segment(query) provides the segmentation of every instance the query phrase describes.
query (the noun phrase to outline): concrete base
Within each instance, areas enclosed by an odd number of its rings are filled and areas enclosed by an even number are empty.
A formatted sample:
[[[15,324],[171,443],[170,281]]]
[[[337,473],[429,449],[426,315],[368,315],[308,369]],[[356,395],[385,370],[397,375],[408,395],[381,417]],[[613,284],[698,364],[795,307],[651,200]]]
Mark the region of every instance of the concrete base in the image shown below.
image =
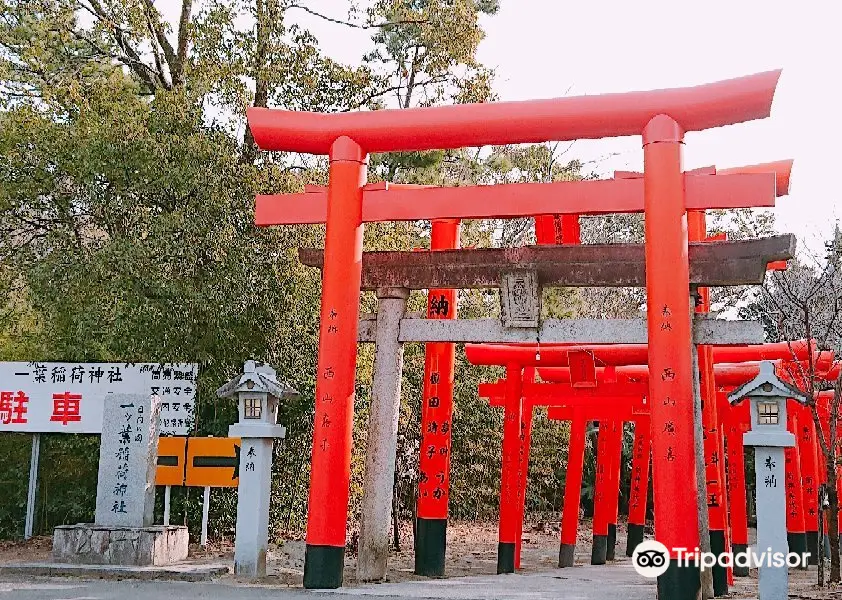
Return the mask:
[[[634,551],[637,546],[644,541],[645,533],[645,525],[629,523],[627,526],[627,541],[626,556],[630,557],[633,556]]]
[[[182,526],[156,526],[141,528],[101,526],[93,524],[77,524],[55,527],[53,539],[53,558],[56,562],[77,564],[131,566],[162,566],[185,560],[188,555],[188,529]]]
[[[593,535],[591,562],[592,565],[603,565],[607,562],[608,539],[608,535]]]
[[[815,567],[818,563],[818,553],[819,547],[818,543],[819,538],[818,531],[809,531],[804,535],[806,536],[807,552],[809,553],[808,564]]]
[[[789,552],[802,555],[808,552],[807,539],[806,533],[798,532],[788,532],[787,537]],[[808,563],[804,562],[797,566],[798,569],[805,570],[808,568]]]
[[[712,572],[714,596],[719,597],[727,596],[729,592],[728,587],[728,583],[727,568],[716,564],[711,568]],[[725,531],[710,529],[709,533],[711,552],[718,556],[724,555],[726,551]]]
[[[609,561],[615,561],[615,556],[617,533],[617,527],[616,523],[609,523],[608,528],[607,546],[606,553],[606,559]]]
[[[443,577],[445,573],[446,541],[447,519],[430,519],[418,517],[416,531],[415,564],[414,574],[429,577]]]
[[[733,572],[734,576],[739,577],[749,577],[749,567],[745,566],[741,566],[733,565]],[[741,553],[747,552],[748,545],[744,544],[738,544],[734,543],[732,546],[732,553],[735,555]]]
[[[573,567],[575,563],[575,544],[560,544],[558,566],[560,568]]]

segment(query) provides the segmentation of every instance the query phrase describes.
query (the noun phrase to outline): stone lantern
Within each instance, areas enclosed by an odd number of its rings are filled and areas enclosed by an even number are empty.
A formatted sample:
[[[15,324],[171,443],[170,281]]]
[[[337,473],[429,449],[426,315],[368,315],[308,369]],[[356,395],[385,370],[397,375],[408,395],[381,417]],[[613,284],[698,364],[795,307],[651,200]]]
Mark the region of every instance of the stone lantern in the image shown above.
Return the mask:
[[[784,448],[795,446],[795,436],[787,430],[786,404],[789,397],[802,404],[806,403],[807,398],[801,391],[776,377],[773,362],[762,361],[758,376],[729,395],[730,405],[736,405],[747,399],[750,401],[751,429],[743,435],[744,445],[755,447],[757,536],[757,556],[766,553],[759,565],[759,600],[785,600],[788,596],[788,565],[785,561],[783,566],[771,564],[770,558],[773,553],[782,553],[785,557],[789,551],[786,528],[786,505],[784,463]]]
[[[239,422],[229,427],[229,436],[241,438],[234,566],[235,575],[261,577],[266,574],[266,555],[268,544],[269,503],[270,499],[273,440],[285,438],[285,428],[277,423],[277,414],[280,401],[298,395],[297,391],[288,385],[277,380],[275,370],[266,365],[250,360],[245,363],[243,372],[217,390],[218,397],[236,397],[238,402]]]

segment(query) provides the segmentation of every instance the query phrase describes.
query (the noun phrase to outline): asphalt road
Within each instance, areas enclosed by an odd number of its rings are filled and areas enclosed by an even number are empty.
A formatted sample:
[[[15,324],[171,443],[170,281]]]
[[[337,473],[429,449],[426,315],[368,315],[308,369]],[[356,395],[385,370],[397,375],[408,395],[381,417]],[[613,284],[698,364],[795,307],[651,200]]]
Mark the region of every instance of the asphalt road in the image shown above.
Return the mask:
[[[233,584],[225,582],[194,583],[180,582],[117,580],[84,580],[65,578],[0,578],[0,600],[270,600],[363,600],[369,598],[380,600],[406,599],[463,600],[554,600],[561,598],[568,600],[654,600],[656,593],[654,583],[639,576],[626,564],[607,568],[583,566],[549,573],[469,577],[352,587],[331,591],[305,591],[299,588]]]

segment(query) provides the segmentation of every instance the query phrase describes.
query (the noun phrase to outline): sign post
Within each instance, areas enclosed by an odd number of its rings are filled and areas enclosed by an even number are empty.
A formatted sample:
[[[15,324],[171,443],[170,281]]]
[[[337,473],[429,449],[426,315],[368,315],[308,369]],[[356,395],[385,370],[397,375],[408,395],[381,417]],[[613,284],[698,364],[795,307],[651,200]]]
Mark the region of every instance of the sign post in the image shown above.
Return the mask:
[[[163,524],[167,527],[170,523],[170,517],[171,495],[171,486],[165,486],[164,509]]]
[[[34,517],[36,505],[36,497],[39,463],[41,437],[39,433],[34,433],[32,437],[32,444],[27,504],[24,538],[28,541],[33,535]]]
[[[201,547],[207,547],[208,527],[209,515],[210,493],[211,489],[210,486],[205,486],[204,489],[203,503],[202,518],[201,541]]]

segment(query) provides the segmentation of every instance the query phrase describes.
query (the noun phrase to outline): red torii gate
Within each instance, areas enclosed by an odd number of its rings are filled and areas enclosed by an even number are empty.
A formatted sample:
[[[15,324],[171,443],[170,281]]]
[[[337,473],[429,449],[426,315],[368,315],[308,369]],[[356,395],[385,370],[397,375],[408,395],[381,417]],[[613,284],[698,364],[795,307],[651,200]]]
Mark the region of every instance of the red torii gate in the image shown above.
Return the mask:
[[[514,388],[507,382],[509,375],[517,376],[520,367],[510,363],[507,367],[507,380],[480,384],[479,396],[489,398],[492,406],[503,406],[508,412],[520,402],[523,416],[520,435],[508,436],[504,430],[503,449],[504,456],[521,456],[516,469],[512,467],[513,460],[504,460],[501,487],[498,570],[504,571],[509,558],[514,553],[514,566],[519,569],[519,554],[523,517],[523,499],[525,495],[530,448],[529,436],[534,408],[540,406],[549,407],[549,418],[572,421],[570,438],[568,476],[565,492],[565,510],[562,522],[559,567],[572,566],[578,520],[579,494],[581,488],[582,464],[585,447],[584,428],[586,421],[597,420],[609,423],[625,420],[645,422],[648,429],[649,414],[645,399],[648,388],[647,383],[604,384],[596,388],[575,388],[568,384],[536,383],[530,378],[524,379],[520,389],[520,399],[513,396]],[[613,557],[609,528],[617,521],[609,518],[609,513],[617,511],[616,501],[601,487],[608,486],[609,491],[620,484],[613,469],[619,466],[613,456],[619,449],[619,431],[610,426],[600,430],[599,464],[611,474],[599,489],[607,502],[605,507],[600,506],[601,525],[597,528],[595,516],[595,536],[602,536],[593,546],[598,547],[591,559],[594,564],[602,564]],[[503,489],[515,487],[519,488],[516,494],[504,494]]]
[[[612,381],[602,387],[610,390],[601,397],[599,388],[576,389],[568,385],[533,382],[531,375],[521,386],[524,413],[532,415],[533,406],[550,406],[548,417],[580,423],[580,427],[571,426],[569,459],[579,466],[573,470],[580,475],[575,481],[568,475],[562,524],[559,566],[572,566],[572,550],[575,544],[578,521],[579,494],[581,485],[581,456],[584,451],[584,435],[578,435],[586,420],[600,420],[599,470],[594,510],[594,540],[592,564],[603,564],[606,558],[611,559],[611,516],[616,526],[616,496],[619,490],[615,462],[617,424],[627,420],[636,421],[636,434],[648,434],[648,421],[648,406],[644,400],[634,401],[634,391],[622,401],[612,391],[623,384]],[[739,407],[722,407],[723,432],[729,436],[729,462],[728,487],[733,501],[732,526],[736,550],[744,550],[747,543],[746,494],[742,458],[742,435],[749,427],[748,411]],[[787,526],[793,548],[806,548],[806,542],[798,539],[804,537],[804,514],[800,486],[801,478],[799,457],[793,455],[787,468],[788,522],[800,522],[800,526]],[[506,506],[506,499],[501,496],[501,547],[507,539],[517,540],[518,549],[523,513]],[[739,353],[742,357],[786,355],[789,348],[802,358],[808,346],[806,340],[802,342],[759,345]],[[720,370],[721,382],[731,387],[753,377],[759,369],[759,363],[723,365]],[[480,384],[480,397],[490,397],[492,406],[510,406],[509,401],[504,396],[513,390],[505,380]],[[516,496],[519,503],[523,501],[529,449],[528,441],[521,434],[520,443],[521,447],[520,476],[516,477],[504,466],[503,483],[520,480],[521,489]],[[640,468],[641,461],[648,467],[648,453],[636,448],[646,444],[645,439],[636,438],[632,477]],[[629,523],[644,524],[646,485],[645,474],[642,478],[642,503],[639,518],[632,515],[634,502],[630,502]],[[816,369],[821,372],[834,361],[831,353],[814,352]],[[545,373],[572,385],[569,368],[546,368]],[[517,440],[509,438],[503,442],[512,454],[518,452],[510,445]],[[722,575],[726,592],[730,574],[723,570]],[[790,430],[798,432],[797,420],[790,420]],[[727,402],[727,392],[719,392],[720,402]],[[507,371],[511,376],[518,368],[509,363]],[[637,382],[631,381],[627,389],[641,386],[639,377]],[[815,492],[804,489],[804,500]],[[566,549],[570,550],[569,565],[564,557]],[[818,395],[825,401],[831,392]],[[604,452],[606,442],[610,444],[607,457]],[[738,568],[737,575],[748,575]],[[642,397],[645,387],[637,390]],[[472,345],[472,349],[489,347]],[[716,460],[723,467],[725,460]],[[723,523],[723,536],[727,537]],[[739,435],[733,438],[735,429]]]
[[[507,381],[480,384],[479,395],[492,399],[492,405],[505,405],[508,416],[512,411],[521,413],[521,436],[504,429],[503,452],[503,486],[509,490],[514,479],[519,481],[517,494],[501,493],[500,552],[498,556],[498,569],[506,562],[505,553],[510,545],[514,545],[514,564],[518,565],[520,525],[516,534],[508,519],[511,510],[507,505],[512,502],[520,503],[525,494],[526,472],[530,448],[529,440],[534,406],[557,406],[576,394],[587,398],[604,397],[618,398],[620,394],[643,398],[646,394],[645,382],[648,378],[648,367],[634,365],[645,360],[646,344],[541,346],[493,344],[468,344],[465,349],[468,360],[474,364],[506,366],[508,373],[518,374],[525,364],[532,368],[543,365],[538,372],[544,380],[585,386],[579,389],[551,383],[535,383],[528,379],[521,384],[522,409],[514,405],[514,390]],[[574,488],[577,495],[581,485],[580,449],[584,452],[584,427],[573,422],[571,426],[570,451],[575,468],[568,467],[568,487],[565,491],[566,506],[576,506],[576,511],[565,510],[565,515],[576,514],[576,520],[571,522],[569,516],[563,517],[562,538],[559,557],[559,567],[572,566],[578,515],[578,495],[573,499]],[[810,346],[806,340],[791,342],[730,347],[717,347],[713,349],[714,360],[731,363],[738,361],[778,359],[794,357],[804,359]],[[603,507],[600,506],[599,519],[595,519],[595,540],[600,544],[607,543],[592,555],[593,564],[601,564],[613,553],[611,522],[602,523]],[[571,364],[571,357],[589,358],[592,366],[583,370],[594,377],[590,382],[574,379],[571,367],[555,367],[551,365]],[[759,362],[745,369],[737,367],[741,382],[750,379],[750,373],[759,371]],[[517,478],[507,470],[517,454],[526,457],[519,462],[520,474]],[[639,445],[648,444],[647,436],[636,429]],[[724,482],[724,470],[721,464],[716,464],[719,480]],[[723,513],[720,529],[724,544],[725,517]],[[607,418],[616,420],[622,407],[614,405],[615,415]],[[634,514],[639,521],[641,535],[644,522],[641,514]],[[638,414],[649,410],[645,403],[636,409]],[[597,360],[612,367],[596,367],[592,364]],[[560,417],[564,412],[559,408],[550,413]],[[637,472],[643,473],[643,465],[636,465]],[[626,551],[633,548],[631,540]],[[578,480],[579,486],[571,485]]]
[[[266,150],[327,154],[330,158],[316,406],[304,584],[308,588],[336,588],[342,584],[347,513],[355,364],[359,309],[363,220],[370,220],[363,201],[368,153],[456,148],[460,147],[643,135],[644,179],[577,183],[578,190],[555,190],[566,198],[597,200],[607,193],[637,205],[641,191],[646,219],[646,263],[650,369],[662,376],[650,379],[650,395],[656,407],[651,418],[656,428],[668,420],[676,426],[674,446],[661,439],[653,439],[656,508],[661,526],[655,536],[669,548],[698,546],[698,522],[685,508],[694,505],[695,488],[686,484],[694,472],[689,271],[686,211],[699,205],[699,186],[723,186],[710,197],[756,199],[758,206],[774,196],[775,176],[763,174],[692,176],[682,172],[683,133],[768,117],[780,70],[691,88],[549,100],[350,113],[322,114],[251,108],[247,117],[257,145]],[[472,193],[486,207],[472,218],[516,216],[528,204],[528,215],[585,211],[560,208],[560,196],[536,189],[544,202],[526,202],[527,185],[518,186],[523,195],[512,194],[511,186],[495,195],[487,190],[403,190],[420,201],[421,219],[464,218],[455,207],[467,206]],[[659,592],[672,598],[694,597],[699,584],[698,568],[682,568],[672,559],[669,570],[658,581]],[[434,200],[446,197],[447,206],[430,209]],[[678,456],[673,462],[665,459],[669,452]]]

